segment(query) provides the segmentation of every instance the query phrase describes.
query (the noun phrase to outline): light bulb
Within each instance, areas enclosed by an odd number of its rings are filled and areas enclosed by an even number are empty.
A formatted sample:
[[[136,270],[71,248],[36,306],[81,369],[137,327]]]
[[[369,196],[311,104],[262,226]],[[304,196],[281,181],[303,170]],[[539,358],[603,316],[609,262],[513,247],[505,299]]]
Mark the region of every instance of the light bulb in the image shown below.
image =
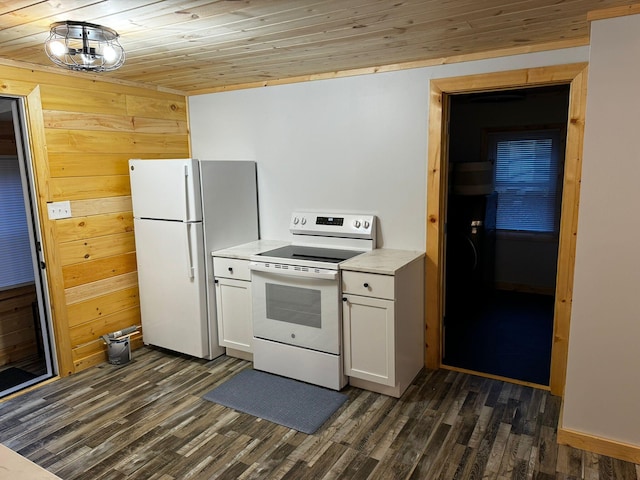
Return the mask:
[[[49,48],[52,54],[58,57],[60,57],[66,54],[67,52],[66,46],[60,41],[57,40],[49,43]]]
[[[106,45],[103,49],[103,54],[104,60],[108,63],[114,63],[117,58],[117,53],[114,48],[110,45]]]

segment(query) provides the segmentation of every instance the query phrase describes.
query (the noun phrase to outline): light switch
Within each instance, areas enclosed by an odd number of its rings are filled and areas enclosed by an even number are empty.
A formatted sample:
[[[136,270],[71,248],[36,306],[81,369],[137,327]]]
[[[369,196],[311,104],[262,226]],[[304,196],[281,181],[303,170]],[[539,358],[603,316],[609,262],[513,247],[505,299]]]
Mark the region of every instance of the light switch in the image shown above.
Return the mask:
[[[70,201],[62,201],[58,202],[48,202],[47,205],[48,212],[48,216],[50,220],[69,218],[73,215],[71,215]]]

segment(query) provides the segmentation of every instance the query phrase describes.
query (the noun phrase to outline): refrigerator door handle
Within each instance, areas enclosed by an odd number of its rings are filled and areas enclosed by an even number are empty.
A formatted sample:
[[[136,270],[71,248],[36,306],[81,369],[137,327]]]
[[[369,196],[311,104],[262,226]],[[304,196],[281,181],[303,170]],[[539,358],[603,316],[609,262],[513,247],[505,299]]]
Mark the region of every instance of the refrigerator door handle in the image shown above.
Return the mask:
[[[191,223],[185,223],[186,233],[187,255],[188,275],[189,279],[194,279],[195,275],[195,271],[193,261],[192,247],[191,236]]]
[[[189,216],[189,169],[188,165],[184,165],[184,195],[185,203],[184,201],[185,209],[185,221],[187,222],[191,220]]]

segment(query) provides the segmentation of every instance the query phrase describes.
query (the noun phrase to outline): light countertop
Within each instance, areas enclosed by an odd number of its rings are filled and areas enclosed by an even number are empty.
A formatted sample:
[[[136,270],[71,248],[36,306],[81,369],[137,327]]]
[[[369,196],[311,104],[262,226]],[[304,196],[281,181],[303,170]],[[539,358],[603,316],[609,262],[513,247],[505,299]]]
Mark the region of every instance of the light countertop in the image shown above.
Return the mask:
[[[352,258],[340,264],[340,269],[344,270],[393,275],[404,267],[413,261],[424,257],[424,252],[381,248],[370,251]]]
[[[346,270],[393,275],[405,266],[415,260],[424,257],[424,253],[419,251],[403,250],[380,248],[357,256],[345,261],[340,264],[340,269]],[[266,251],[282,247],[290,244],[290,242],[275,240],[258,240],[255,241],[211,252],[211,256],[244,260],[249,260],[253,256]]]
[[[274,240],[257,240],[255,241],[215,251],[211,253],[212,256],[245,260],[249,260],[251,256],[273,249],[288,245],[290,242]]]

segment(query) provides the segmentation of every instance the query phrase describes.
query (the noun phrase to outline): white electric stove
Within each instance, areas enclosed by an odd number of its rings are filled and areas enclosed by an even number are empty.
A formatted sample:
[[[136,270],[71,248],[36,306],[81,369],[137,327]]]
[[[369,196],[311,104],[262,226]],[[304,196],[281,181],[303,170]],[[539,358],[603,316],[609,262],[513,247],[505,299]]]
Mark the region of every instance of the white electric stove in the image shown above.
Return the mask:
[[[376,244],[376,216],[368,214],[338,214],[307,212],[293,212],[289,227],[295,241],[290,245],[265,252],[251,257],[254,345],[254,368],[337,390],[346,384],[342,363],[342,336],[340,263],[375,248]]]

